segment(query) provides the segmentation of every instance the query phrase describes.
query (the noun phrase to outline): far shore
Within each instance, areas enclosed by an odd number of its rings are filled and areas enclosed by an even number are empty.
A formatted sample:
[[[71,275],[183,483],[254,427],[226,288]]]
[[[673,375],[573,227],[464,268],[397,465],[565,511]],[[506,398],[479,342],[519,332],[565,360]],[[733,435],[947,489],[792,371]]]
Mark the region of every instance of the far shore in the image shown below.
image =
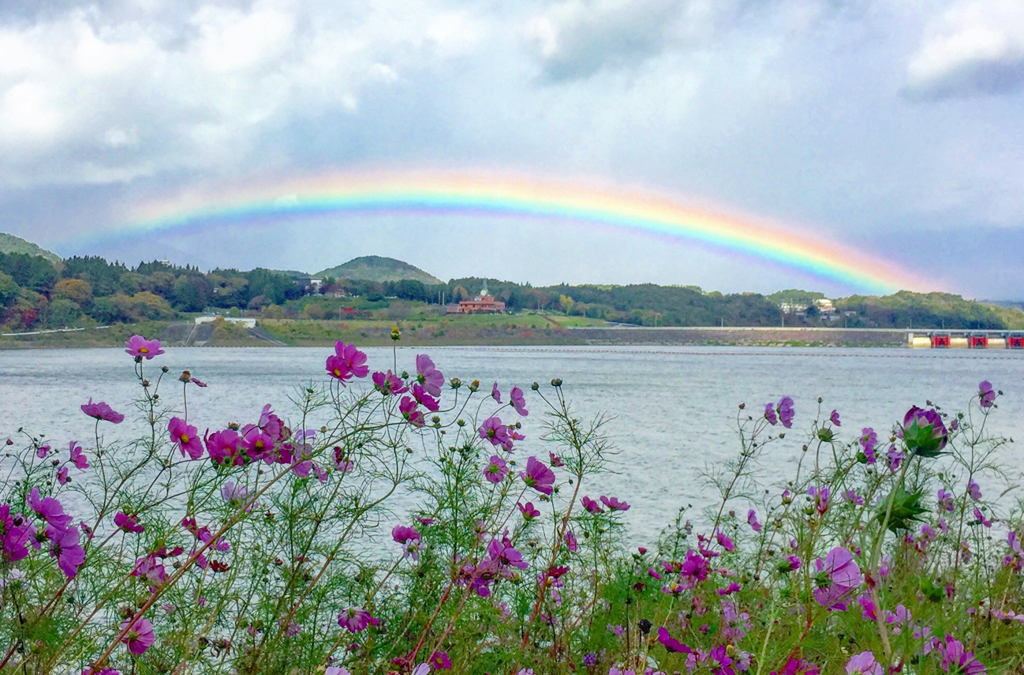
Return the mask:
[[[399,322],[402,346],[582,346],[586,345],[677,346],[880,347],[907,347],[907,330],[786,327],[639,327],[617,325],[557,326],[550,325],[526,326],[511,322],[480,326],[442,326],[412,322]],[[200,333],[186,322],[156,322],[0,337],[0,349],[77,348],[119,347],[128,336],[136,333],[159,338],[169,347],[330,347],[338,340],[365,346],[388,346],[392,344],[391,334],[392,322],[377,321],[355,322],[292,320],[262,320],[254,331],[236,325],[209,327]]]

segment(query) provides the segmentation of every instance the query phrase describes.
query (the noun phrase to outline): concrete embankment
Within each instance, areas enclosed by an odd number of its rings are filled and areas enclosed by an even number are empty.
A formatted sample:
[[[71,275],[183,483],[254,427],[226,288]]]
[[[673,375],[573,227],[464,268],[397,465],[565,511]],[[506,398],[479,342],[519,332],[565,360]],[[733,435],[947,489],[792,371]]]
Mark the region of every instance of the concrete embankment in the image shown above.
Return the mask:
[[[898,330],[824,328],[739,327],[665,328],[636,327],[580,327],[568,329],[572,336],[594,345],[780,345],[807,346],[884,347],[905,347],[907,342],[906,331]]]

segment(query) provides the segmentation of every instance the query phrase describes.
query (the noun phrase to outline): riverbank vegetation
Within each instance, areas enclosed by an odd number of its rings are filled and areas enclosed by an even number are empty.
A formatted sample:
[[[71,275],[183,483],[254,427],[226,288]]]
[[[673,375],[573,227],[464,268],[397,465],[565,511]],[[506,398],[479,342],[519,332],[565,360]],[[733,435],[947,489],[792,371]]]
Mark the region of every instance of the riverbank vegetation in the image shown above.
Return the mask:
[[[558,673],[866,674],[1019,672],[1024,662],[1018,643],[1024,624],[1022,525],[1016,475],[1005,474],[996,459],[1009,441],[987,431],[1002,394],[985,381],[966,395],[962,412],[909,405],[903,418],[856,431],[842,425],[843,411],[788,398],[735,407],[737,453],[732,463],[707,468],[704,478],[719,503],[704,514],[683,508],[657,539],[635,549],[625,546],[623,515],[642,494],[593,492],[593,478],[611,467],[616,452],[603,433],[603,417],[582,418],[570,402],[571,383],[480,383],[469,373],[443,373],[426,353],[371,374],[362,351],[341,341],[325,353],[325,375],[237,421],[211,419],[204,408],[206,397],[229,395],[197,373],[170,362],[159,341],[133,336],[125,345],[125,376],[135,380],[139,397],[133,410],[114,411],[97,390],[81,406],[81,435],[55,440],[27,428],[6,443],[0,487],[0,671],[23,673],[326,673]],[[792,467],[779,481],[765,475],[766,465]]]
[[[822,311],[815,303],[822,294],[789,289],[768,296],[752,293],[724,294],[690,286],[626,285],[562,285],[539,287],[491,279],[465,278],[439,283],[421,270],[387,258],[365,257],[334,269],[384,279],[313,277],[297,272],[221,269],[204,272],[196,268],[157,261],[131,266],[94,257],[77,257],[61,260],[34,253],[27,241],[7,253],[0,253],[0,333],[189,319],[198,314],[218,314],[275,320],[420,322],[435,323],[447,314],[447,305],[471,298],[484,284],[511,314],[550,314],[562,325],[615,323],[638,326],[834,327],[900,329],[1024,329],[1024,311],[966,300],[952,294],[900,292],[887,297],[855,296],[835,299],[832,307]],[[477,317],[455,316],[460,326],[473,328]],[[393,279],[405,270],[417,278]]]

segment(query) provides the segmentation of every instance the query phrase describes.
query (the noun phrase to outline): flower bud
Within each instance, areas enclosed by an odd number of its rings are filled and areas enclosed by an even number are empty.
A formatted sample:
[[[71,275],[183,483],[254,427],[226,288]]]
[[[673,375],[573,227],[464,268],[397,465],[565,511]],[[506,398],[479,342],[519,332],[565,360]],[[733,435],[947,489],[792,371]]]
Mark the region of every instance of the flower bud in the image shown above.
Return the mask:
[[[453,377],[450,381],[450,387],[455,390],[459,389],[462,385],[461,379],[457,377]]]
[[[551,381],[551,386],[556,387],[556,388],[562,386],[562,382],[563,383],[561,378],[553,378]]]

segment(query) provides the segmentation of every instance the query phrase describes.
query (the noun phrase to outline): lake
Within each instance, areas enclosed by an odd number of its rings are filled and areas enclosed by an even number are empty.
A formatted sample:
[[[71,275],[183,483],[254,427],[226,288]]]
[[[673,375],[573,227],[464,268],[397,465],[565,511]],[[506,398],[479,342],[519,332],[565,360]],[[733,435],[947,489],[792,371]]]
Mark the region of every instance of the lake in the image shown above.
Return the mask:
[[[551,377],[562,377],[564,391],[582,418],[606,412],[613,416],[606,427],[618,450],[613,473],[598,478],[584,493],[617,495],[632,504],[626,515],[631,540],[649,544],[682,505],[708,506],[710,499],[698,473],[707,466],[726,461],[738,451],[735,428],[737,404],[745,401],[751,414],[760,415],[764,403],[788,394],[795,399],[797,414],[793,430],[785,440],[771,447],[763,470],[770,479],[788,477],[822,397],[824,417],[835,407],[842,416],[841,439],[858,437],[863,426],[874,426],[882,437],[910,406],[930,400],[950,411],[964,408],[983,378],[1005,392],[989,428],[1006,436],[1024,437],[1024,352],[968,350],[742,348],[730,347],[589,347],[543,348],[481,347],[416,349],[398,348],[398,368],[413,371],[416,353],[428,352],[445,376],[480,380],[486,393],[496,380],[505,396],[513,384],[524,388],[531,414],[523,423],[527,440],[518,444],[517,457],[548,456],[536,426],[544,407],[528,386],[536,380],[549,392]],[[91,446],[92,424],[78,409],[90,396],[106,401],[129,418],[117,428],[105,425],[109,437],[142,429],[133,423],[132,397],[138,392],[131,359],[121,349],[0,351],[0,438],[14,437],[19,426],[45,435],[62,452],[71,438]],[[186,368],[210,386],[189,391],[190,421],[201,429],[223,427],[228,421],[252,422],[267,402],[287,419],[290,411],[289,394],[304,381],[325,379],[324,362],[330,349],[172,349],[146,366],[152,374],[160,364],[172,368],[160,392],[167,400],[181,402],[176,376]],[[372,370],[392,367],[392,350],[384,348],[367,349]],[[1003,452],[1007,460],[1015,450],[1012,445]]]

